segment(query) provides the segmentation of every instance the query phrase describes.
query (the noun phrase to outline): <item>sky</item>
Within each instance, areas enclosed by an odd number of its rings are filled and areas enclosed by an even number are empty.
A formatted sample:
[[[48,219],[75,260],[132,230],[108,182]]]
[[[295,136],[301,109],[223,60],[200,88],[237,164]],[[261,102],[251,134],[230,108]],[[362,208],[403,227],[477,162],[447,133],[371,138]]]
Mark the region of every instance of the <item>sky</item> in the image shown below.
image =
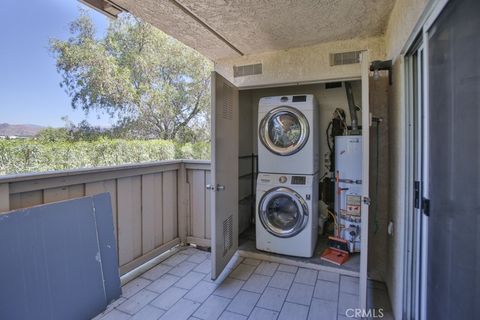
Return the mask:
[[[68,24],[79,16],[79,8],[88,8],[76,0],[1,0],[0,19],[0,123],[21,124],[35,124],[45,126],[62,127],[65,123],[60,119],[65,115],[72,121],[76,123],[86,119],[92,124],[102,126],[110,126],[113,121],[106,115],[90,113],[87,117],[83,110],[73,110],[71,106],[71,99],[60,86],[61,77],[57,72],[54,58],[48,50],[49,38],[68,39]],[[105,33],[109,21],[107,17],[89,8],[90,15],[97,29],[97,37]]]

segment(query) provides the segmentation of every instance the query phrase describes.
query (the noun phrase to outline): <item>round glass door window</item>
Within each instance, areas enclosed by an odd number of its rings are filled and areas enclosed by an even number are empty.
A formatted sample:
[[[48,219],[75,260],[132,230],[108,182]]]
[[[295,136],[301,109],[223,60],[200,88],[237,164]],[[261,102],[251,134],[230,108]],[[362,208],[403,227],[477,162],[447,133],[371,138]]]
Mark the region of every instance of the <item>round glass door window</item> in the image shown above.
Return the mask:
[[[308,220],[308,206],[300,195],[291,189],[282,187],[278,187],[270,190],[263,196],[259,204],[259,219],[266,230],[272,234],[279,237],[291,237],[303,230]]]
[[[259,135],[264,146],[272,152],[276,154],[285,156],[293,154],[299,151],[304,146],[308,139],[309,133],[309,127],[308,122],[304,115],[301,112],[294,108],[283,106],[271,110],[263,119],[260,125]]]

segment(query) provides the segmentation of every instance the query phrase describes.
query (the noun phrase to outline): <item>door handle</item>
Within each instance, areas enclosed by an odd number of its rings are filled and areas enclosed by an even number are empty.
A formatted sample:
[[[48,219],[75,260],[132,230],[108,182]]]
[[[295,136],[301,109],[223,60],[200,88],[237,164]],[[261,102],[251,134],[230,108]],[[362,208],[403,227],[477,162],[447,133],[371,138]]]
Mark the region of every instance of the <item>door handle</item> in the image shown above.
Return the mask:
[[[206,187],[207,190],[217,191],[221,191],[225,190],[225,186],[223,185],[217,184],[216,186],[209,184],[207,184]]]

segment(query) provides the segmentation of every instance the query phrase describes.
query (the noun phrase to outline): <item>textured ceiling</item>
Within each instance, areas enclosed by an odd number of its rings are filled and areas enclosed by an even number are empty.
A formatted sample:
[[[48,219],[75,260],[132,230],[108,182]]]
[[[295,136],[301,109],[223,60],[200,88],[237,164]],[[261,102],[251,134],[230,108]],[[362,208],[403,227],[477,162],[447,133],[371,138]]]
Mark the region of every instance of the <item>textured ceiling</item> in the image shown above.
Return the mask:
[[[306,46],[331,41],[377,36],[384,33],[393,4],[395,0],[230,0],[175,0],[214,30],[244,54],[248,54]],[[239,54],[192,17],[187,14],[171,0],[115,0],[114,2],[125,8],[133,14],[151,23],[167,33],[204,54],[214,60],[223,58],[239,56]]]

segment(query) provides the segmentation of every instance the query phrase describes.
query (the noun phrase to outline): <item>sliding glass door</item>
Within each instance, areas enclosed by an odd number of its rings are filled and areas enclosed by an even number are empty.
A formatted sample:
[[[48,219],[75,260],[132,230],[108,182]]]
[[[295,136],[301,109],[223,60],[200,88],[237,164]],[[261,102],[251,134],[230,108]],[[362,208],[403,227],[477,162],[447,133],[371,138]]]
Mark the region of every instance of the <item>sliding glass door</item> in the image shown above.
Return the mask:
[[[428,182],[425,192],[426,198],[424,211],[428,214],[428,223],[426,277],[426,319],[476,319],[480,317],[480,0],[451,0],[446,6],[426,32],[428,44],[427,70],[428,76],[428,96],[427,133],[425,142],[428,146],[426,157],[426,173]]]

